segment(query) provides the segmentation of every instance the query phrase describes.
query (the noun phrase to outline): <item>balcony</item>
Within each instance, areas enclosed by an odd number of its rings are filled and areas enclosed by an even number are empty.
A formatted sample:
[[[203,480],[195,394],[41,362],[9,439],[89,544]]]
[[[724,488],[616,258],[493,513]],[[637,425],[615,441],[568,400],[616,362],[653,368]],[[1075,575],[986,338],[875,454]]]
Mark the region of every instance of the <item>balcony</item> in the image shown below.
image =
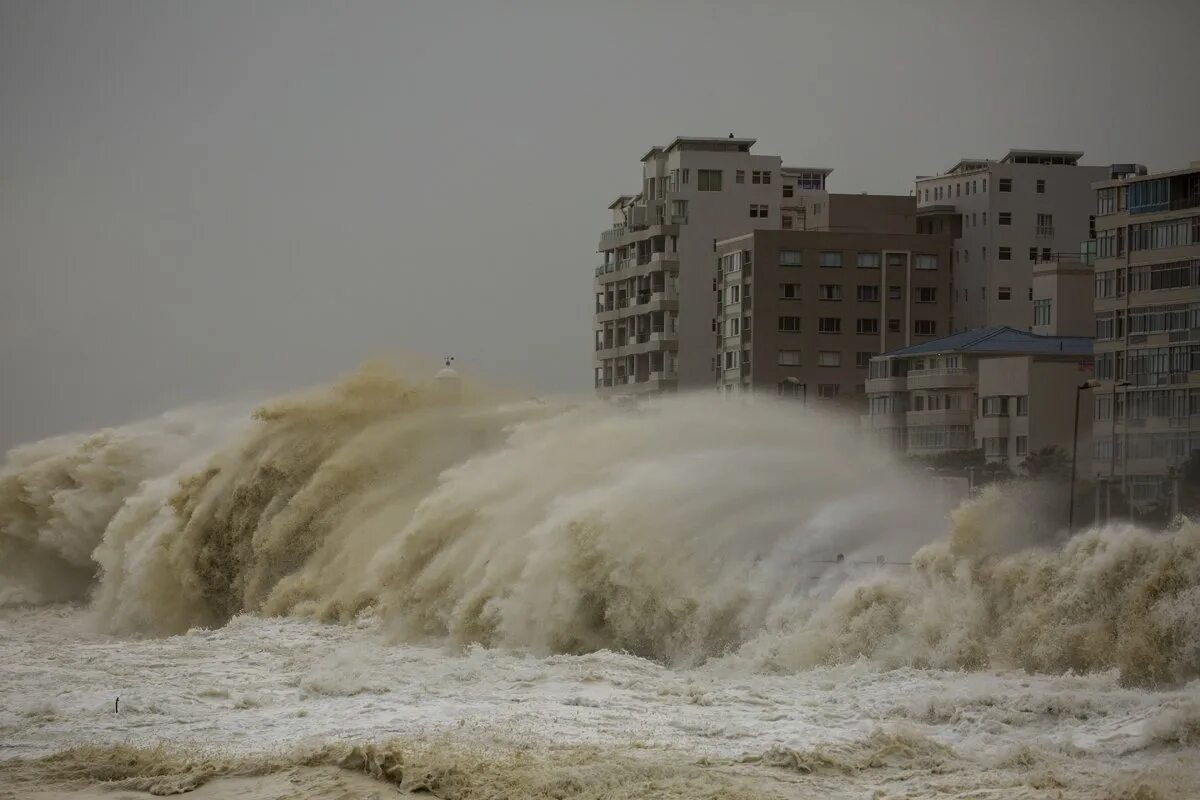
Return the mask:
[[[601,239],[601,243],[613,243],[629,232],[628,226],[622,224],[620,225],[615,225],[609,229],[602,232]]]
[[[907,389],[964,388],[974,386],[975,376],[970,370],[963,368],[938,368],[940,369],[910,370],[907,377]],[[872,390],[868,384],[868,392]]]
[[[907,387],[907,377],[903,375],[889,377],[868,379],[865,383],[865,393],[870,394],[904,392]]]
[[[905,412],[890,412],[875,414],[868,414],[860,416],[860,422],[862,428],[869,429],[881,429],[904,428],[907,424]]]
[[[906,411],[906,424],[910,427],[939,426],[956,426],[971,425],[973,420],[973,411],[969,409],[958,409],[954,410],[943,409],[939,410]]]

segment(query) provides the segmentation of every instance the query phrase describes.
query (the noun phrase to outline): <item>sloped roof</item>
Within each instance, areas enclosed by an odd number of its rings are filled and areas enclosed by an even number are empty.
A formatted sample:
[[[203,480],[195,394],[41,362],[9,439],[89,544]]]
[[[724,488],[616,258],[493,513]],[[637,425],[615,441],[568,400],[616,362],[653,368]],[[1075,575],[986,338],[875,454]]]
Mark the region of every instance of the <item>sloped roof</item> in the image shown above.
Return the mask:
[[[884,353],[882,357],[904,357],[928,354],[953,353],[987,353],[996,354],[1090,356],[1093,351],[1093,339],[1088,337],[1045,336],[1018,330],[1007,326],[993,326],[974,329]]]

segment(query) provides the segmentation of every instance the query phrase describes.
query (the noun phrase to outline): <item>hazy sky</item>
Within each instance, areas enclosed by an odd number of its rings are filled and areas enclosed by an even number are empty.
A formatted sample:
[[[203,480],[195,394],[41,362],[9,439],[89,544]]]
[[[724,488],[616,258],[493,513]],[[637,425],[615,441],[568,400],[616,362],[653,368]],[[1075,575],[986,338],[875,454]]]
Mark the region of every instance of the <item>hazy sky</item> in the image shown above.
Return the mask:
[[[195,400],[237,397],[326,379],[375,354],[456,355],[465,369],[538,391],[587,389],[591,380],[590,280],[609,201],[638,187],[640,153],[677,135],[754,135],[758,152],[782,155],[786,163],[830,166],[832,190],[908,193],[914,175],[944,170],[960,156],[997,157],[1009,147],[1079,148],[1088,162],[1139,161],[1160,170],[1200,159],[1200,2],[886,0],[879,2],[448,2],[0,0],[0,446],[64,431],[131,419]]]

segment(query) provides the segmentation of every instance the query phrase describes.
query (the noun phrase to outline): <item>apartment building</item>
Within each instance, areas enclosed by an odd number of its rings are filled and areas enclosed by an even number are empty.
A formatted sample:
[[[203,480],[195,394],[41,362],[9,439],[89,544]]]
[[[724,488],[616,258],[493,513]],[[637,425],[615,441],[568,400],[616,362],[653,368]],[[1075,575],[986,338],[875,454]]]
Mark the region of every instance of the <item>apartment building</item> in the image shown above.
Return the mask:
[[[598,244],[602,262],[595,270],[594,355],[595,386],[601,395],[644,394],[712,386],[712,281],[714,273],[714,241],[757,229],[779,229],[784,222],[796,226],[806,209],[822,203],[829,169],[783,168],[780,157],[751,153],[755,139],[729,138],[678,137],[665,147],[653,147],[641,157],[642,185],[638,193],[620,196],[609,206],[611,222]]]
[[[916,178],[919,229],[923,232],[948,233],[954,238],[952,315],[954,332],[1002,324],[1021,330],[1030,330],[1033,313],[1033,266],[1039,261],[1050,261],[1056,253],[1075,251],[1080,242],[1093,238],[1090,225],[1094,204],[1092,183],[1110,178],[1112,167],[1079,165],[1083,152],[1044,150],[1011,150],[999,160],[961,159],[944,174]]]
[[[1200,448],[1200,160],[1187,168],[1150,175],[1135,165],[1116,178],[1095,184],[1096,244],[1094,295],[1097,378],[1103,383],[1095,398],[1094,419],[1097,430],[1093,468],[1096,477],[1123,485],[1134,504],[1156,500],[1167,490],[1170,472]]]
[[[850,229],[856,217],[869,230],[873,215],[903,218],[903,206],[908,206],[908,233],[871,233],[839,231],[761,230],[717,242],[717,277],[712,283],[709,306],[714,312],[710,330],[711,375],[723,393],[761,392],[829,406],[863,406],[869,360],[880,352],[932,339],[947,332],[949,313],[951,240],[947,237],[912,233],[914,198],[868,197],[839,216],[837,203],[827,224],[842,222]]]
[[[868,410],[862,421],[864,429],[889,446],[916,456],[982,448],[988,461],[1003,462],[1016,470],[1028,453],[1050,445],[1072,450],[1077,389],[1092,377],[1092,339],[1088,337],[1042,336],[1005,326],[989,326],[894,350],[872,360],[867,384]],[[1079,453],[1087,452],[1090,428],[1086,407],[1080,412]],[[1091,404],[1086,391],[1082,402]]]

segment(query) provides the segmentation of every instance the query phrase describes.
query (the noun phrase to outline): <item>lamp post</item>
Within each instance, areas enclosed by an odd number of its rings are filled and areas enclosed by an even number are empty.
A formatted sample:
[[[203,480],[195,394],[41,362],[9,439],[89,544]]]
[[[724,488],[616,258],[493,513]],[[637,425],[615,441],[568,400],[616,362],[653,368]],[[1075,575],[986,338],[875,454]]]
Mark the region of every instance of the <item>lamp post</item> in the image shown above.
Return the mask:
[[[1080,396],[1084,389],[1093,389],[1099,386],[1100,382],[1094,379],[1090,379],[1078,385],[1076,393],[1074,415],[1074,423],[1069,496],[1068,533],[1073,532],[1074,499],[1076,478],[1077,450]]]
[[[1117,453],[1115,433],[1117,413],[1116,398],[1118,389],[1134,385],[1130,381],[1122,379],[1117,381],[1113,384],[1110,414],[1111,421],[1110,444],[1110,471],[1109,478],[1105,493],[1105,515],[1106,521],[1111,518],[1112,485],[1115,480],[1116,452]]]

